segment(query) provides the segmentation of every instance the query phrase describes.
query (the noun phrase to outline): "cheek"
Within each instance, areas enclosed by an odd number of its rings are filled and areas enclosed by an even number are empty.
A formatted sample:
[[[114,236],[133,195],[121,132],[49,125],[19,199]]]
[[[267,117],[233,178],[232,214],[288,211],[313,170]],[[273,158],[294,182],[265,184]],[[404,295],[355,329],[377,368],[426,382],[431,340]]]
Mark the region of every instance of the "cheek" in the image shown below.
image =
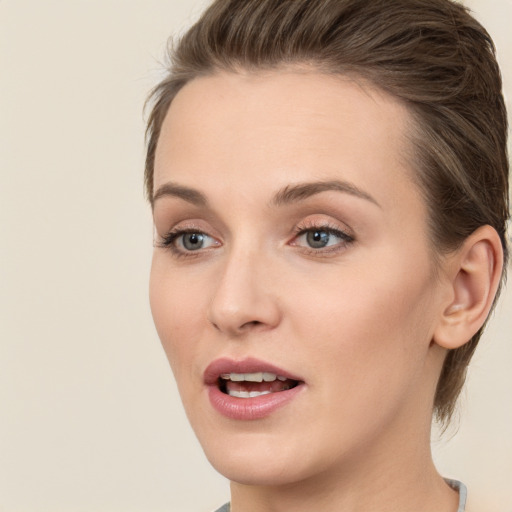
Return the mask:
[[[433,287],[428,264],[419,264],[417,270],[406,273],[396,260],[392,264],[383,258],[380,265],[368,265],[340,272],[329,280],[324,280],[321,288],[312,284],[305,287],[311,293],[294,295],[295,304],[300,304],[302,333],[297,337],[308,340],[311,348],[311,359],[337,382],[348,392],[368,388],[368,393],[388,388],[398,389],[408,381],[415,380],[426,356],[433,330]]]
[[[201,303],[203,295],[192,286],[186,286],[179,272],[174,269],[169,269],[164,255],[154,254],[151,270],[149,295],[152,314],[156,329],[178,384],[181,380],[180,375],[188,371],[198,349],[197,344],[193,341],[201,339],[202,325],[198,320],[203,315],[202,311],[204,307]]]

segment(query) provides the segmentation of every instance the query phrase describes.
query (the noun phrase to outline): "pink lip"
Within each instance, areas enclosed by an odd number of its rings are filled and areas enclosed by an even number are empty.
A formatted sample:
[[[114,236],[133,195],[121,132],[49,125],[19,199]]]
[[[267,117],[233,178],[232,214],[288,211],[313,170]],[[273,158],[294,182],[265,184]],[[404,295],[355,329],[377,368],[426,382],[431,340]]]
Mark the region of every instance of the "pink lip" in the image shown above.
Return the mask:
[[[204,371],[204,381],[208,389],[209,400],[214,409],[224,416],[238,420],[252,420],[264,418],[291,401],[304,389],[304,383],[301,378],[290,373],[269,363],[252,358],[248,358],[241,361],[237,361],[225,358],[214,360]],[[291,389],[251,398],[239,398],[230,396],[222,392],[218,386],[218,380],[221,374],[230,373],[254,373],[256,372],[268,372],[300,382],[297,386]]]

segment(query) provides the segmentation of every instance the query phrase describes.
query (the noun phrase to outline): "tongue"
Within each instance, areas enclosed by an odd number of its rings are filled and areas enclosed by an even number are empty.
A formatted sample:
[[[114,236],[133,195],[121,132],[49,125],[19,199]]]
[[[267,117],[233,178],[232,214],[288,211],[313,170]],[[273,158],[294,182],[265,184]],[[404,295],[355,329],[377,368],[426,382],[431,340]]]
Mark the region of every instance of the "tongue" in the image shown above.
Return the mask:
[[[225,382],[225,386],[226,392],[232,391],[263,392],[268,391],[273,393],[289,389],[297,385],[297,382],[289,379],[285,381],[276,380],[272,382],[257,382],[241,381],[235,382],[229,380]]]

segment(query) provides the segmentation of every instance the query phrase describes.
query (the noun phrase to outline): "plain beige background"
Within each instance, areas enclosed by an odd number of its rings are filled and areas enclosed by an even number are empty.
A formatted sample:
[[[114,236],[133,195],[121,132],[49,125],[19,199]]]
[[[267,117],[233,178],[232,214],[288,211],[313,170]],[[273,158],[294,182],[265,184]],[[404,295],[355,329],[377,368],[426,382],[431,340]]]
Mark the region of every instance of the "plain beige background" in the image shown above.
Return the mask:
[[[209,511],[228,498],[228,484],[209,467],[184,417],[168,365],[152,325],[147,290],[152,238],[151,217],[142,193],[144,123],[142,113],[144,97],[160,76],[160,63],[167,37],[187,27],[206,2],[199,0],[0,0],[0,507],[0,512],[117,511]],[[433,444],[442,474],[465,481],[481,511],[512,512],[512,290],[507,290],[472,365],[458,425]],[[508,0],[476,0],[468,2],[496,39],[512,108],[512,2]]]

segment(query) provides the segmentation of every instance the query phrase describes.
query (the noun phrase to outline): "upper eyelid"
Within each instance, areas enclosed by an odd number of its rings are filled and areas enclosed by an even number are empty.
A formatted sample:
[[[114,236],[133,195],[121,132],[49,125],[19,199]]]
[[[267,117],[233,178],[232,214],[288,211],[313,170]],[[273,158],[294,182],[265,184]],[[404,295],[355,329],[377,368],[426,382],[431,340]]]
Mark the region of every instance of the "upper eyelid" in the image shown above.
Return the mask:
[[[319,219],[311,219],[307,218],[297,223],[294,229],[296,234],[302,232],[314,230],[322,230],[337,232],[350,236],[354,239],[354,232],[352,228],[345,223],[340,221],[335,221],[330,218],[326,219],[325,218]]]
[[[186,204],[185,205],[167,204],[164,202],[153,210],[153,222],[158,232],[167,232],[182,227],[194,229],[203,232],[213,233],[213,236],[219,237],[220,232],[225,232],[228,227],[223,221],[221,217],[212,210]],[[212,229],[212,225],[217,227]]]
[[[158,229],[157,223],[154,223],[155,233],[162,238],[168,236],[172,233],[186,233],[195,232],[204,234],[217,239],[219,238],[218,230],[212,229],[209,222],[199,219],[195,220],[181,220],[178,222],[172,223],[170,228],[161,226]]]

